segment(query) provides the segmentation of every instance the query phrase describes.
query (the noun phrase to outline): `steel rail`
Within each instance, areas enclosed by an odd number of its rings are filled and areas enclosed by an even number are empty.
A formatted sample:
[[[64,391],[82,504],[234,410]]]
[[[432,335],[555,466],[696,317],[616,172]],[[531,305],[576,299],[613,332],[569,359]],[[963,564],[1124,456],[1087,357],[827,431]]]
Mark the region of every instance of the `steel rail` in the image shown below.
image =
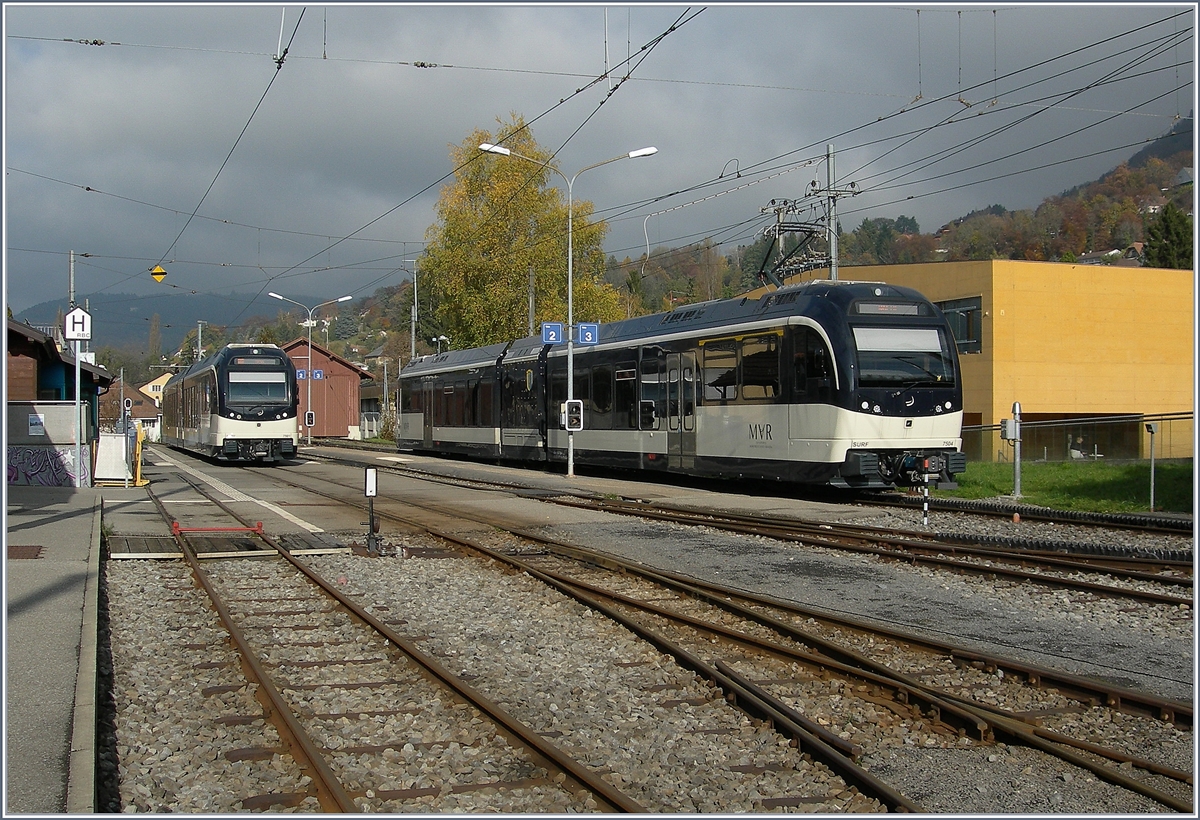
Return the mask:
[[[726,521],[700,514],[678,514],[666,510],[633,509],[607,502],[558,499],[556,504],[678,523],[691,523],[737,533],[763,536],[813,546],[819,546],[889,559],[982,575],[999,576],[1118,598],[1138,600],[1149,603],[1192,606],[1194,599],[1085,581],[932,555],[914,554],[906,541],[896,539],[894,549],[847,543],[831,535],[811,533],[798,533],[794,531]],[[935,552],[949,552],[959,548],[934,546],[925,548]],[[878,541],[882,539],[865,539],[855,536],[860,540]]]
[[[1106,513],[1082,511],[1058,510],[1017,503],[996,505],[987,502],[948,498],[930,498],[930,509],[995,517],[1010,517],[1015,513],[1025,520],[1036,520],[1086,526],[1117,528],[1143,532],[1180,535],[1192,532],[1194,528],[1194,520],[1192,516],[1177,518],[1157,516],[1153,513]],[[908,508],[921,507],[924,500],[913,496],[869,494],[864,503],[874,506],[904,507]]]
[[[986,710],[966,699],[957,698],[963,708],[977,714],[993,731],[997,729],[1014,739],[1094,772],[1103,779],[1180,811],[1191,812],[1191,804],[1078,754],[1063,745],[1087,748],[1088,744],[1043,730],[1036,731],[1015,718],[1001,714],[990,715]],[[443,539],[469,547],[539,578],[621,623],[666,651],[670,642],[614,611],[584,593],[569,591],[570,584],[560,582],[525,562],[474,543],[462,537],[395,515],[384,513],[384,517],[416,525]],[[735,681],[680,648],[680,655],[671,650],[681,662],[706,676],[736,699],[739,687]],[[510,529],[513,534],[551,547],[555,552],[576,553],[584,556],[581,560],[596,561],[597,553],[557,542],[534,533]],[[880,668],[881,674],[928,694],[943,694],[937,689],[867,659],[867,663]],[[605,556],[625,569],[654,580],[664,575],[610,556]],[[710,595],[698,589],[699,596],[723,608],[729,608],[730,601],[721,599],[734,591],[718,588],[719,594]],[[1103,754],[1109,758],[1137,763],[1140,759],[1107,750]],[[1155,773],[1178,777],[1180,773],[1167,767],[1156,766]],[[1174,720],[1177,714],[1173,708],[1160,708],[1158,714]],[[1123,701],[1110,693],[1104,700],[1111,706],[1120,707]],[[754,710],[769,708],[760,700],[751,700]],[[1030,676],[1031,683],[1038,683],[1038,677]],[[673,581],[668,586],[679,586],[681,582]],[[825,745],[819,738],[813,737],[814,742]],[[1132,693],[1135,699],[1142,699],[1139,693]],[[951,653],[951,657],[961,657],[961,653]],[[747,691],[742,697],[754,697]],[[859,624],[856,629],[870,628]],[[839,652],[849,652],[838,647]],[[331,494],[319,493],[334,498]]]
[[[546,573],[562,581],[608,598],[734,641],[756,647],[807,665],[819,665],[901,692],[915,700],[924,700],[933,707],[932,716],[945,721],[945,712],[961,717],[955,723],[962,725],[961,716],[965,715],[968,722],[974,721],[983,739],[987,739],[996,731],[1029,745],[1091,770],[1118,786],[1132,790],[1180,811],[1191,811],[1190,805],[1162,791],[1054,746],[1028,739],[1030,734],[1059,745],[1072,747],[1122,763],[1126,762],[1150,772],[1189,784],[1193,782],[1192,774],[1139,757],[1077,739],[1036,726],[1030,726],[1012,713],[920,682],[813,636],[814,640],[798,636],[794,639],[823,648],[828,645],[846,658],[866,660],[858,665],[867,669],[883,670],[883,674],[864,673],[853,667],[811,656],[782,645],[758,639],[732,629],[713,624],[555,573]],[[754,613],[756,622],[772,627],[772,621]],[[718,606],[721,601],[709,600]],[[945,705],[948,700],[954,708]]]
[[[771,597],[722,586],[667,570],[653,570],[656,574],[709,591],[720,597],[729,597],[778,608],[801,617],[821,620],[845,629],[882,635],[898,641],[926,647],[962,662],[1022,675],[1033,685],[1055,686],[1073,698],[1087,703],[1102,704],[1126,713],[1156,718],[1188,731],[1193,728],[1193,708],[1190,703],[1156,696],[1123,687],[1100,683],[1093,679],[926,637],[919,634],[842,616]],[[632,571],[646,568],[615,555],[575,546],[531,532],[514,532],[522,537],[551,549],[560,548],[590,555],[589,560],[599,562],[608,561]],[[277,481],[361,509],[366,505],[274,475]],[[455,509],[441,511],[459,518],[472,520],[494,527],[496,522],[485,517]],[[425,530],[425,524],[396,514],[377,511],[377,515]],[[424,504],[423,508],[434,511],[434,505]]]
[[[829,744],[781,711],[776,710],[768,700],[760,697],[732,677],[705,662],[684,648],[586,593],[572,588],[530,564],[456,534],[425,527],[427,531],[438,537],[476,551],[492,559],[524,572],[630,630],[660,650],[676,659],[681,665],[702,675],[724,691],[733,703],[753,715],[772,722],[778,728],[783,728],[797,743],[799,748],[825,764],[865,794],[879,800],[893,811],[922,813],[922,808],[858,765],[846,754]]]
[[[209,579],[183,533],[175,527],[177,523],[151,488],[147,487],[147,493],[165,519],[173,525],[174,536],[197,582],[208,596],[223,625],[238,649],[243,670],[257,685],[256,696],[264,707],[265,715],[276,727],[281,738],[300,766],[310,772],[318,801],[326,812],[348,813],[357,812],[358,808],[324,758],[316,744],[303,728],[295,714],[258,659],[219,593]]]
[[[595,501],[617,512],[627,510],[636,516],[644,509],[655,509],[694,519],[697,524],[706,524],[709,520],[824,535],[837,534],[866,541],[877,540],[952,552],[956,550],[964,553],[1001,557],[1017,561],[1050,559],[1049,563],[1074,571],[1085,571],[1091,567],[1106,567],[1127,577],[1191,586],[1192,578],[1166,577],[1148,572],[1147,568],[1158,567],[1190,572],[1193,568],[1192,560],[1184,560],[1100,554],[1098,547],[1084,543],[1030,540],[1047,548],[1043,549],[1026,548],[1006,543],[1021,540],[1012,538],[940,532],[931,532],[840,523],[815,522],[775,516],[731,513],[727,511],[703,513],[669,504],[657,503],[651,508],[644,502],[633,502],[626,500],[599,499]],[[546,499],[552,503],[575,506],[575,502],[558,499]],[[1066,548],[1080,548],[1077,553]],[[1090,545],[1094,551],[1086,551]]]
[[[512,737],[516,738],[543,758],[550,768],[558,768],[581,788],[590,792],[613,811],[644,814],[646,809],[519,720],[498,703],[451,672],[447,668],[419,649],[414,642],[404,637],[346,596],[334,585],[293,556],[274,539],[262,532],[258,536],[294,567],[362,622],[376,631],[403,651],[430,675],[455,692],[488,717]],[[236,520],[243,521],[241,516],[191,479],[183,477],[200,492]]]

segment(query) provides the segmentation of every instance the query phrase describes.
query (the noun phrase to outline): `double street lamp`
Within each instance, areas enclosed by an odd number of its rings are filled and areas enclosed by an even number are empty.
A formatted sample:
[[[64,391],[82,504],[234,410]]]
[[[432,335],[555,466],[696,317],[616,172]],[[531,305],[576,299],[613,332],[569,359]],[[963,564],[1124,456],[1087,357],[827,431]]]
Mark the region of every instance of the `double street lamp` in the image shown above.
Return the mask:
[[[324,306],[351,300],[352,296],[348,295],[332,300],[327,301],[310,308],[296,301],[270,291],[268,296],[299,306],[308,312],[308,320],[304,323],[307,329],[308,371],[306,381],[306,413],[305,424],[308,446],[312,446],[312,425],[308,422],[311,420],[315,421],[315,413],[313,409],[311,400],[312,366],[313,359],[312,354],[312,328],[315,323],[313,319],[314,312]],[[307,415],[311,413],[311,418]]]
[[[512,156],[544,167],[559,175],[567,185],[568,195],[567,299],[568,305],[567,330],[567,398],[568,404],[574,400],[573,342],[575,333],[575,326],[573,320],[573,182],[585,171],[620,160],[649,156],[657,153],[657,147],[648,147],[629,152],[582,168],[571,179],[548,163],[515,152],[508,148],[484,142],[478,147],[483,152],[505,156]],[[574,477],[573,431],[568,429],[567,462],[567,477]]]

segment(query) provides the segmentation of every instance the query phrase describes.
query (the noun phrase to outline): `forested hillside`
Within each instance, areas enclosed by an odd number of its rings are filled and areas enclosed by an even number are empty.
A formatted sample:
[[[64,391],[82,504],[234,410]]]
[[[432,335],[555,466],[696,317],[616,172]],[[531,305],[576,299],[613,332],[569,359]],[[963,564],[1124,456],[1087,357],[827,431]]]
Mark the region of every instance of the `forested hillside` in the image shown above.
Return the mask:
[[[849,230],[839,225],[839,264],[845,266],[1007,258],[1027,260],[1074,261],[1087,252],[1122,249],[1143,242],[1147,264],[1186,268],[1192,265],[1191,232],[1193,155],[1190,146],[1192,120],[1188,117],[1166,135],[1098,179],[1046,199],[1035,209],[1009,211],[1001,203],[982,208],[927,233],[909,216],[867,218]],[[786,233],[781,251],[767,236],[738,247],[720,246],[708,240],[680,248],[656,247],[636,258],[597,260],[604,270],[595,283],[616,299],[616,314],[627,317],[666,310],[681,304],[731,297],[761,285],[760,272],[795,248],[799,238]],[[267,299],[274,318],[262,312],[263,299],[235,326],[215,324],[229,310],[184,317],[171,306],[169,319],[126,312],[121,327],[136,332],[136,343],[123,334],[98,347],[98,360],[113,370],[124,366],[131,381],[153,378],[164,364],[187,364],[195,354],[200,319],[205,350],[233,341],[285,342],[304,335],[301,312]],[[347,358],[381,370],[379,361],[408,361],[413,345],[411,283],[407,281],[319,312],[312,339]],[[416,355],[432,353],[441,335],[450,347],[466,346],[467,341],[448,318],[454,314],[445,292],[421,290]],[[792,258],[792,263],[824,266],[828,253],[823,236]],[[512,326],[525,333],[528,317],[524,308],[506,311]],[[559,304],[547,293],[539,305],[535,324],[544,319],[541,314]],[[555,266],[552,262],[531,260],[512,266],[520,272],[535,265]],[[452,265],[452,247],[446,246],[441,262]],[[193,311],[207,303],[193,298],[188,306]],[[539,206],[552,212],[558,205],[553,201]],[[614,313],[611,300],[605,312]]]

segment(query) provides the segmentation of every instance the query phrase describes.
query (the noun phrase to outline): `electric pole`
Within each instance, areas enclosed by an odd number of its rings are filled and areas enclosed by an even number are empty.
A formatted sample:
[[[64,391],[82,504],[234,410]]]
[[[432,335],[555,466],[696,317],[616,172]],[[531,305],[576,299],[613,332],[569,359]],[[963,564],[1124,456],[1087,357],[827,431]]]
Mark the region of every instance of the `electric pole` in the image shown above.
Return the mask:
[[[838,197],[856,195],[860,192],[854,182],[849,183],[848,188],[836,188],[836,180],[834,147],[831,142],[827,147],[827,186],[822,190],[815,180],[811,183],[809,195],[827,199],[827,232],[830,260],[830,280],[838,280],[838,231],[836,210]]]

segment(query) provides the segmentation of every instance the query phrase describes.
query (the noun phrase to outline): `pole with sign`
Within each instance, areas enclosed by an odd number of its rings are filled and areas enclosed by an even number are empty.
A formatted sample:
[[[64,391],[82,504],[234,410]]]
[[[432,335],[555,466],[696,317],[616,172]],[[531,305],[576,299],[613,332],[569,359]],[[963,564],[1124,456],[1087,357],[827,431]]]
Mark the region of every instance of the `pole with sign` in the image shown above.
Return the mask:
[[[82,481],[83,462],[82,449],[82,441],[83,427],[81,417],[81,380],[80,343],[91,339],[91,316],[84,309],[77,307],[64,316],[64,340],[72,341],[75,360],[75,385],[74,402],[76,454],[75,473],[75,485],[78,489],[83,486]]]
[[[368,553],[373,556],[379,554],[377,532],[378,534],[379,525],[374,513],[373,504],[374,498],[377,494],[377,468],[367,466],[364,477],[364,493],[368,500],[368,528],[367,543]]]

